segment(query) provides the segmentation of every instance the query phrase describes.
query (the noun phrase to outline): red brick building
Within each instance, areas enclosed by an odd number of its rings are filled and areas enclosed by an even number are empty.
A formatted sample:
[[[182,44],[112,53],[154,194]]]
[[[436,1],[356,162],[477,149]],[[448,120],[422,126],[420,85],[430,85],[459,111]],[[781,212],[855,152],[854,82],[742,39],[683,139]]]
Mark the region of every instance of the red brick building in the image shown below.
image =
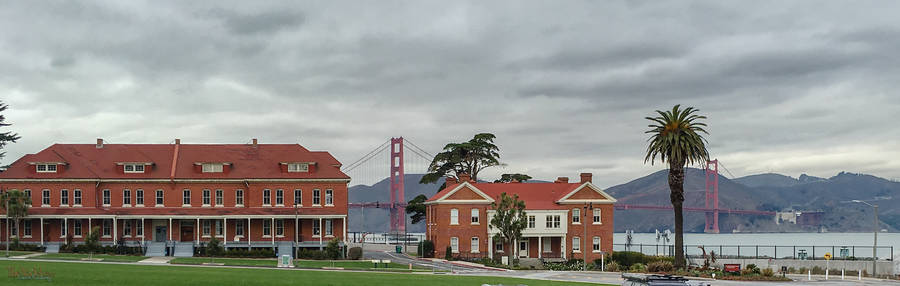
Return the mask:
[[[612,251],[613,241],[613,204],[616,200],[591,183],[592,173],[581,173],[581,182],[569,183],[567,177],[560,177],[555,183],[476,183],[467,176],[460,176],[460,182],[448,177],[446,188],[427,200],[427,238],[435,243],[436,257],[444,257],[447,246],[451,247],[454,256],[467,257],[481,257],[512,256],[515,246],[520,258],[586,258],[590,261]],[[488,225],[494,213],[490,203],[499,200],[502,193],[516,195],[525,202],[528,227],[523,232],[523,239],[505,245],[492,240],[496,230]]]
[[[309,150],[297,144],[257,144],[256,138],[249,144],[181,144],[177,138],[173,144],[105,144],[101,138],[94,144],[55,144],[35,154],[25,155],[0,174],[0,191],[20,190],[31,196],[32,206],[18,228],[7,234],[7,220],[2,221],[2,234],[18,237],[22,242],[45,245],[52,252],[71,234],[75,243],[82,243],[92,227],[100,226],[102,244],[115,244],[121,240],[130,246],[145,246],[149,255],[191,255],[194,246],[215,237],[227,247],[277,248],[279,254],[292,254],[297,247],[320,247],[333,238],[344,240],[346,233],[347,206],[349,177],[340,171],[341,164],[327,152]]]

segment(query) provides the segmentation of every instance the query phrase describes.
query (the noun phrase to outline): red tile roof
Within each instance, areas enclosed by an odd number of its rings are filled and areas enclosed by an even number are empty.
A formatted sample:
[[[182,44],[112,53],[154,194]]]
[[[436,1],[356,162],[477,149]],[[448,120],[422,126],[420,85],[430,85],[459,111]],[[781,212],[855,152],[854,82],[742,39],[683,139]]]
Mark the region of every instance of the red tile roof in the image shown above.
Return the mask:
[[[579,183],[473,183],[469,183],[495,200],[499,200],[501,194],[505,192],[509,195],[517,194],[519,199],[525,201],[527,209],[552,209],[556,204],[555,202],[583,184]],[[434,201],[442,197],[460,185],[461,184],[451,184],[427,200]]]
[[[209,207],[193,207],[189,208],[175,207],[162,208],[150,207],[140,207],[124,208],[120,207],[112,208],[53,208],[31,207],[28,212],[29,216],[38,215],[119,215],[143,215],[148,216],[152,215],[191,216],[209,216],[232,215],[332,215],[336,214],[333,208],[312,207],[301,208],[296,210],[293,208],[260,208],[256,207],[246,208],[239,208],[229,207],[225,208]]]
[[[340,171],[340,162],[327,152],[311,151],[297,144],[259,144],[255,146],[248,144],[178,144],[178,153],[173,177],[172,170],[176,144],[104,144],[100,149],[94,144],[55,144],[35,154],[25,155],[14,163],[4,172],[0,173],[0,179],[77,179],[118,179],[122,178],[167,179],[200,179],[204,178],[237,179],[278,179],[299,178],[322,179],[350,179],[347,175]],[[196,162],[228,162],[233,164],[230,172],[220,173],[200,173],[195,171],[194,166]],[[153,162],[150,173],[134,174],[117,173],[117,164],[123,162]],[[66,162],[65,170],[55,173],[34,173],[29,170],[29,162]],[[281,162],[315,162],[314,172],[281,172]]]

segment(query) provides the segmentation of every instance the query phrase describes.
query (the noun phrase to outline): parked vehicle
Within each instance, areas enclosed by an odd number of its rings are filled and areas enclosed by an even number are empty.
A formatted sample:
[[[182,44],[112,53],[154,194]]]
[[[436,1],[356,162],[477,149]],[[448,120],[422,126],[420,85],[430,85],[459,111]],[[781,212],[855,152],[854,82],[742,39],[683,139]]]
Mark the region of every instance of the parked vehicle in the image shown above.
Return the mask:
[[[679,276],[652,274],[623,273],[622,277],[624,280],[622,284],[624,286],[709,286],[709,282],[699,281],[692,281],[683,277]]]

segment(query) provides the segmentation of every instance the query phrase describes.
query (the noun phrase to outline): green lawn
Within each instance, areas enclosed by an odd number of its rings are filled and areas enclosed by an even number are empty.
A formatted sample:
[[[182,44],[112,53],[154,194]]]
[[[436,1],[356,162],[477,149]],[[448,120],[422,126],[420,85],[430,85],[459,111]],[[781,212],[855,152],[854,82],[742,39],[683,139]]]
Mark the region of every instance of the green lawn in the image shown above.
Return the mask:
[[[151,285],[329,285],[427,285],[431,286],[452,285],[473,285],[492,284],[542,286],[549,285],[597,285],[522,279],[470,276],[454,276],[443,274],[377,273],[373,272],[345,272],[292,270],[200,267],[131,265],[116,264],[19,261],[4,261],[0,262],[0,268],[5,269],[12,266],[28,270],[39,267],[41,271],[53,273],[52,285],[121,285],[126,284],[130,286]],[[36,280],[16,280],[3,275],[0,279],[0,285],[48,285],[48,281]]]
[[[301,268],[311,268],[334,267],[341,267],[345,269],[364,270],[376,269],[375,264],[369,260],[361,260],[355,261],[339,260],[335,261],[325,260],[294,260],[295,267]],[[408,270],[408,265],[395,263],[390,263],[386,265],[379,263],[377,269],[383,269],[385,268],[393,270]],[[421,270],[425,269],[414,265],[412,269]]]
[[[197,265],[210,262],[219,263],[223,263],[227,266],[252,266],[277,267],[277,260],[273,258],[267,259],[250,259],[228,258],[217,258],[212,261],[208,258],[198,257],[182,257],[174,259],[169,262],[171,264],[180,264]]]
[[[48,253],[40,256],[30,257],[32,259],[41,259],[64,260],[79,260],[90,257],[90,254],[65,253]],[[92,256],[95,259],[103,259],[100,261],[113,262],[136,262],[145,259],[149,257],[139,256],[111,255],[100,254],[96,254]]]
[[[15,256],[27,255],[28,254],[36,253],[37,252],[21,251],[9,251],[9,255],[10,257]],[[0,256],[6,257],[6,251],[4,250],[5,251],[0,251]]]

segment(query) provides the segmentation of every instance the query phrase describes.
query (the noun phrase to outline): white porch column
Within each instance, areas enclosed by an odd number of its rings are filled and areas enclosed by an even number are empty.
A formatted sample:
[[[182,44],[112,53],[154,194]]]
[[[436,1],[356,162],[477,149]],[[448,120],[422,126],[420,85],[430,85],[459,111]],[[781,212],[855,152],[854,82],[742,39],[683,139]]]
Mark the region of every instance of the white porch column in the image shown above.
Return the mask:
[[[173,234],[172,225],[172,219],[170,216],[169,220],[168,231],[168,240],[171,241],[172,239],[172,232]]]
[[[117,243],[117,238],[118,234],[117,229],[117,220],[114,216],[113,218],[113,234],[112,236],[113,240],[113,244],[116,245]]]
[[[560,252],[563,259],[566,259],[566,240],[567,240],[565,235],[564,234],[561,238],[560,247]],[[585,263],[587,263],[586,261],[585,259]]]
[[[493,241],[493,236],[488,235],[488,250],[489,258],[492,259],[493,259],[493,255],[495,248]]]
[[[273,245],[275,245],[275,236],[274,232],[275,225],[274,221],[275,221],[274,217],[272,218],[271,219],[270,229],[270,233],[272,244]]]
[[[196,220],[196,224],[194,228],[195,230],[196,240],[195,244],[199,244],[200,234],[201,229],[200,228],[200,220],[199,216]]]
[[[319,237],[320,249],[323,241],[323,235],[324,237],[323,230],[323,220],[320,216],[319,221]]]
[[[90,234],[92,229],[91,223],[91,219],[92,218],[88,217],[88,234]]]
[[[252,228],[250,224],[251,223],[251,219],[249,218],[247,218],[247,224],[246,228],[247,232],[247,237],[248,247],[252,246],[251,245],[251,232]]]
[[[345,243],[345,245],[348,241],[347,235],[347,231],[348,219],[349,215],[347,216],[345,216],[343,220],[343,240]]]
[[[299,218],[295,217],[295,222],[294,226],[295,230],[295,235],[294,240],[298,245],[299,243],[299,227],[300,229],[299,222]]]
[[[223,245],[227,245],[228,240],[227,231],[227,218],[223,218]]]
[[[539,259],[542,258],[542,251],[543,253],[542,244],[542,236],[538,236],[538,257]]]
[[[40,238],[41,242],[40,242],[43,247],[44,243],[44,237],[43,222],[43,218],[40,218],[40,229],[41,233]]]
[[[144,245],[144,239],[146,230],[145,228],[144,219],[142,216],[141,221],[141,231],[142,229],[141,238],[141,247],[145,246]]]

